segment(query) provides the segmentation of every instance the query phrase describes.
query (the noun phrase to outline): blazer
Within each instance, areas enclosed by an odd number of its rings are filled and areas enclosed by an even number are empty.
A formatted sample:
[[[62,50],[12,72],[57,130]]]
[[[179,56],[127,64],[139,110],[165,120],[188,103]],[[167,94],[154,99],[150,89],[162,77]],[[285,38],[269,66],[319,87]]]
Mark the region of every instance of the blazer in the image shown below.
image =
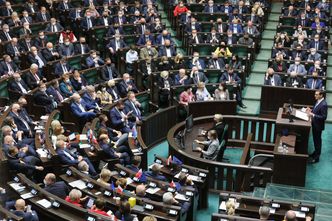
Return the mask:
[[[25,52],[29,52],[30,51],[32,46],[33,46],[33,42],[31,40],[28,46],[28,44],[24,39],[23,40],[19,42],[21,49]]]
[[[45,14],[45,16],[46,20],[44,20],[41,12],[37,12],[36,17],[36,21],[41,22],[51,21],[50,20],[51,16],[50,15],[47,11]]]
[[[6,46],[6,50],[7,54],[11,56],[12,58],[15,57],[16,57],[14,47],[11,43]],[[19,44],[16,45],[18,52],[21,52],[19,53],[23,52],[23,50]]]
[[[213,7],[207,6],[206,5],[203,11],[203,12],[208,13],[215,13],[219,12],[219,10],[217,6],[215,5],[211,6]]]
[[[115,26],[110,26],[108,32],[107,31],[107,36],[111,37],[115,35],[117,33],[121,35],[124,35],[124,32],[123,27],[120,26],[116,28],[113,27]]]
[[[82,29],[87,30],[88,28],[88,22],[87,17],[83,17],[81,20],[81,21],[80,25]],[[96,24],[96,22],[95,18],[91,17],[90,18],[92,25],[93,28]]]
[[[122,23],[123,24],[127,23],[126,17],[124,16],[121,17],[121,18],[117,16],[115,17],[114,18],[113,23],[118,23],[118,24]],[[121,23],[120,21],[121,19]]]
[[[21,217],[23,217],[23,220],[26,221],[38,221],[39,219],[36,213],[28,212],[18,211],[14,210],[13,213],[18,216]]]
[[[268,77],[268,78],[267,80],[265,76],[264,81],[264,85],[268,85],[272,86],[272,78],[274,82],[274,86],[280,86],[282,85],[282,81],[279,75],[278,74],[274,74],[272,77]]]
[[[80,43],[76,44],[75,43],[74,48],[75,54],[84,54],[89,52],[90,50],[89,46],[87,45],[89,44],[85,44],[81,45]],[[83,52],[82,50],[83,48]]]
[[[110,68],[109,66],[103,66],[101,70],[101,79],[105,81],[107,81],[118,77],[119,75],[119,73],[114,64],[111,64]],[[112,76],[110,79],[110,75]]]
[[[139,38],[138,42],[137,40],[137,45],[138,45],[142,46],[146,44],[147,40],[146,42],[146,38],[145,35],[141,35]],[[151,41],[152,45],[156,44],[155,43],[154,38],[152,35],[149,35],[148,39]]]
[[[62,149],[57,149],[56,151],[60,160],[63,164],[73,166],[73,165],[77,165],[79,163],[78,158],[79,157],[75,154],[71,153],[72,152],[65,150],[67,149],[61,150]],[[65,154],[64,152],[65,152],[72,156],[73,159],[72,159]]]
[[[223,5],[220,7],[220,12],[224,13],[231,14],[233,10],[233,7],[231,6],[225,7],[227,6]]]
[[[3,41],[9,41],[9,40],[4,32],[4,31],[1,30],[0,33],[0,39]],[[11,38],[15,37],[15,36],[10,30],[8,33]]]
[[[243,33],[243,29],[241,25],[239,24],[238,23],[236,27],[235,28],[234,24],[230,24],[229,26],[229,30],[230,30],[234,33],[236,32],[234,30],[238,31],[237,32],[237,34],[242,34]]]
[[[45,186],[44,189],[45,190],[50,193],[59,197],[63,199],[69,194],[69,189],[67,185],[62,181],[58,181],[50,185]]]
[[[77,16],[77,10],[75,9],[71,9],[69,13],[69,17],[70,19],[75,21],[78,17]],[[82,10],[79,14],[80,19],[81,18],[84,17]]]
[[[95,63],[92,57],[90,56],[86,58],[86,63],[89,68],[95,67],[96,64]],[[104,62],[99,56],[97,63],[98,61],[98,65],[103,65],[104,63]]]
[[[197,32],[201,32],[202,30],[201,25],[198,23],[196,21],[194,25],[190,24],[192,23],[190,22],[186,24],[185,31],[189,33],[191,33],[193,29],[197,30]]]
[[[143,35],[144,35],[142,24],[138,24],[136,27],[136,34]],[[150,24],[146,23],[145,25],[144,23],[145,29],[146,31],[147,29],[150,30]]]
[[[219,82],[227,83],[225,82],[228,81],[229,81],[230,75],[226,72],[224,73],[223,73],[219,80]],[[240,78],[237,73],[233,72],[232,79],[239,85],[241,85],[241,81],[242,82]]]
[[[313,78],[309,78],[308,80],[307,78],[306,84],[306,88],[313,89],[322,89],[323,83],[324,82],[320,79],[319,78],[315,79],[316,81],[314,85],[313,82],[314,84],[314,80]]]
[[[61,77],[64,73],[64,69],[62,68],[63,66],[59,61],[58,63],[56,63],[54,71],[54,73],[57,77]],[[64,66],[65,66],[68,72],[71,72],[73,69],[67,62]]]
[[[206,151],[202,150],[203,158],[211,160],[215,160],[217,158],[219,151],[219,142],[217,138],[216,140],[208,141],[204,141],[204,145],[208,145],[208,149]]]
[[[318,50],[324,50],[324,42],[320,41],[317,42],[318,44]],[[310,42],[308,46],[308,48],[316,48],[315,45],[316,42],[314,41],[313,40],[311,41]]]
[[[25,125],[23,120],[21,116],[17,116],[15,113],[11,112],[10,111],[9,116],[11,116],[14,120],[14,121],[17,126],[18,130],[20,130],[24,132],[26,134],[28,134],[29,133],[31,128],[30,127],[29,125]]]
[[[308,61],[318,61],[319,60],[320,62],[321,58],[321,55],[318,53],[313,54],[315,55],[310,54],[308,55],[307,60]]]
[[[40,37],[36,38],[33,42],[33,45],[40,49],[41,48],[47,47],[46,46],[47,42],[49,42],[47,35],[46,37],[45,35],[44,39],[38,38]]]
[[[112,96],[113,100],[117,100],[120,99],[120,94],[116,86],[115,86],[111,88],[109,87],[107,88],[107,92]]]
[[[96,116],[97,115],[93,112],[83,112],[82,111],[79,107],[79,106],[76,102],[72,102],[71,105],[71,110],[74,115],[84,120],[89,120]],[[86,111],[88,111],[87,105],[86,105],[84,101],[81,101],[81,103],[83,107]]]
[[[149,50],[147,47],[143,47],[142,49],[141,47],[140,54],[140,59],[147,60],[145,59],[152,58],[157,58],[158,56],[158,52],[155,48],[151,47]]]
[[[159,34],[156,39],[156,44],[158,45],[162,45],[163,38],[165,42],[165,40],[170,40],[172,44],[172,42],[171,35],[169,34],[166,36],[165,37],[161,34]]]
[[[190,78],[188,78],[182,81],[182,84],[180,81],[181,79],[179,74],[175,75],[175,85],[188,85],[191,83],[190,80],[191,82]]]
[[[39,62],[32,53],[29,53],[28,56],[28,60],[30,64],[33,64],[34,63],[38,65],[39,67]],[[47,62],[44,57],[40,52],[37,53],[38,55],[45,65],[47,64]]]
[[[52,112],[53,108],[54,110],[53,103],[53,98],[49,96],[46,92],[44,93],[39,90],[33,95],[34,101],[34,103],[38,105],[45,106],[46,109],[48,113]]]
[[[303,50],[299,51],[299,52],[295,50],[293,50],[291,56],[294,61],[296,57],[300,57],[302,61],[307,59],[306,52]]]
[[[252,35],[259,35],[260,33],[257,28],[256,26],[252,26],[251,29]],[[245,34],[249,34],[250,28],[246,26],[247,27],[244,27],[243,31]]]
[[[64,30],[64,29],[61,25],[60,23],[56,23],[55,25],[58,33],[59,32],[60,32]],[[52,32],[52,25],[50,24],[48,24],[45,29],[45,32]]]
[[[21,22],[21,24],[25,24],[23,23],[27,22],[30,24],[34,22],[33,21],[32,17],[28,16],[29,17],[22,17]]]
[[[59,48],[59,52],[62,57],[73,56],[74,54],[74,46],[71,42],[68,46],[64,45],[61,45]]]
[[[124,104],[125,106],[125,113],[127,113],[131,111],[132,111],[132,115],[141,120],[142,118],[142,114],[139,107],[138,107],[130,101],[128,100],[126,100]]]
[[[75,91],[80,91],[82,89],[83,85],[84,87],[88,85],[86,84],[88,84],[86,79],[85,79],[84,75],[79,76],[81,77],[81,82],[80,82],[77,80],[73,78],[70,79],[72,87],[73,87]]]
[[[46,61],[53,61],[59,59],[59,57],[53,55],[52,53],[53,51],[53,53],[58,52],[57,49],[53,48],[52,52],[49,50],[49,49],[45,48],[42,50],[42,54]]]
[[[121,95],[121,97],[125,97],[129,91],[133,91],[134,93],[138,93],[138,90],[134,82],[133,81],[133,80],[128,81],[130,82],[124,82],[122,79],[118,84],[118,89]],[[131,85],[133,89],[129,90],[128,85]]]
[[[39,82],[38,81],[38,84],[36,79],[30,71],[25,75],[26,80],[25,78],[25,80],[27,84],[30,89],[33,89],[37,87]],[[42,79],[41,75],[37,72],[37,74],[40,80],[42,80]]]
[[[154,175],[152,171],[146,171],[144,172],[146,176],[152,178],[156,180],[163,181],[167,181],[166,177],[162,175],[158,174],[156,175],[155,173]]]
[[[58,5],[57,9],[61,11],[63,11],[67,10],[65,7],[64,2],[60,2]],[[68,2],[67,4],[68,8],[68,10],[74,7]]]
[[[306,75],[307,73],[307,72],[304,65],[300,64],[299,64],[297,68],[295,64],[291,64],[287,71],[288,75],[289,74],[297,69],[297,73],[300,75]]]
[[[59,96],[58,95],[58,93],[63,97],[62,98],[62,99],[66,98],[62,96],[60,91],[60,90],[53,87],[54,86],[49,86],[46,91],[47,93],[48,94],[53,96],[54,100],[58,103],[62,102],[61,101]],[[56,91],[57,91],[59,92],[57,93]]]
[[[225,64],[223,59],[219,58],[216,60],[215,60],[211,58],[208,62],[208,68],[211,69],[218,69],[217,67],[217,63],[219,66],[219,70],[224,70]]]
[[[20,70],[16,64],[12,61],[7,65],[8,64],[4,61],[1,61],[0,64],[0,73],[7,74],[8,74],[9,70],[8,65],[10,65],[14,72],[16,72]]]
[[[198,84],[196,83],[201,82],[208,83],[209,81],[205,74],[203,72],[199,72],[198,71],[197,76],[193,76],[191,79],[191,83],[194,84]]]
[[[103,16],[101,16],[98,21],[97,20],[98,25],[102,26],[106,26],[106,24],[105,20]],[[112,21],[111,17],[107,17],[106,19],[108,23],[107,24],[109,27],[112,23]]]
[[[12,90],[20,93],[23,94],[23,92],[16,81],[14,80],[10,82],[9,87]],[[29,91],[29,89],[25,82],[22,80],[21,79],[20,83],[25,90],[28,91]]]
[[[119,158],[118,157],[118,155],[117,157],[116,152],[114,148],[110,147],[110,145],[106,143],[100,142],[99,143],[100,148],[109,156],[107,157],[109,157],[113,159]]]
[[[201,70],[205,69],[205,64],[204,60],[199,58],[197,62],[198,63],[193,63],[193,60],[190,60],[189,63],[188,67],[191,69],[192,67],[197,66],[198,69]]]
[[[226,34],[223,39],[221,40],[227,44],[225,45],[229,45],[229,41],[231,44],[237,44],[237,37],[233,35],[232,36],[230,39]]]
[[[159,54],[160,58],[162,56],[167,56],[167,50],[165,46],[161,46],[159,49]],[[176,49],[175,47],[171,45],[169,48],[170,50],[170,57],[172,57],[176,56]]]
[[[117,40],[114,39],[110,40],[109,44],[106,45],[107,48],[112,48],[115,53],[116,53],[116,41]],[[127,46],[123,39],[120,39],[119,42],[119,49],[123,49],[123,48],[127,47]]]
[[[82,100],[85,102],[86,106],[86,107],[88,110],[93,109],[97,109],[98,105],[96,101],[97,100],[94,100],[86,91],[82,97]]]
[[[126,124],[122,121],[122,117],[120,113],[119,114],[119,110],[115,107],[110,110],[110,117],[111,123],[113,128],[120,130],[124,128],[125,126],[126,128]],[[123,111],[124,113],[124,110]]]
[[[197,34],[195,38],[194,36],[190,34],[191,35],[187,38],[189,38],[188,40],[189,44],[197,44],[204,43],[203,39],[200,34]]]
[[[303,83],[301,78],[297,76],[295,78],[289,77],[285,80],[287,81],[285,82],[287,87],[295,87],[292,85],[296,82],[295,81],[299,84],[297,84],[297,88],[301,88],[303,87]]]
[[[71,96],[72,95],[76,92],[71,83],[60,82],[62,83],[59,84],[60,93],[61,91],[62,96],[66,97],[66,98]],[[71,87],[72,89],[72,91],[69,90],[68,87]]]
[[[325,129],[325,121],[327,117],[328,109],[328,107],[325,99],[324,98],[317,106],[317,102],[312,111],[312,112],[314,115],[311,122],[312,122],[312,127],[316,129],[317,130],[321,130],[321,131]]]

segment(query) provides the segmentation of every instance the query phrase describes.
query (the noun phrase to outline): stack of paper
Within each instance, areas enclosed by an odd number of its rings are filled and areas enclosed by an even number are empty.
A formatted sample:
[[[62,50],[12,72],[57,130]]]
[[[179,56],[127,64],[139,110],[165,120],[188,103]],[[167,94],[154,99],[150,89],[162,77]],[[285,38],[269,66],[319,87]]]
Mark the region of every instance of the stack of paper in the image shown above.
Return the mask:
[[[30,193],[23,194],[22,193],[21,198],[25,200],[26,199],[28,199],[34,197],[34,195],[33,194],[29,192]]]
[[[37,201],[37,205],[38,204],[42,206],[47,209],[51,208],[52,204],[51,202],[45,199],[44,199]]]
[[[175,197],[175,199],[183,201],[189,201],[189,198],[182,194],[176,194]]]
[[[19,192],[22,192],[25,188],[25,186],[24,186],[20,183],[11,183],[10,186],[15,190]]]
[[[161,189],[157,187],[155,188],[149,188],[145,191],[150,194],[154,194],[158,192],[158,191]]]
[[[70,182],[69,185],[73,187],[77,188],[81,190],[86,188],[87,187],[85,182],[81,180],[75,180],[77,181]]]

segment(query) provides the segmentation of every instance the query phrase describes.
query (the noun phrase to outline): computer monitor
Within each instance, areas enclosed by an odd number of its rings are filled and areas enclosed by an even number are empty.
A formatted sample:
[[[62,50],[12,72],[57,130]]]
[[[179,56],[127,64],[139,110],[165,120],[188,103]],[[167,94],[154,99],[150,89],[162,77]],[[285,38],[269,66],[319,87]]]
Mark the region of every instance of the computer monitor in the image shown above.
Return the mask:
[[[193,126],[193,116],[191,115],[187,117],[185,121],[185,126],[186,132],[190,132]]]

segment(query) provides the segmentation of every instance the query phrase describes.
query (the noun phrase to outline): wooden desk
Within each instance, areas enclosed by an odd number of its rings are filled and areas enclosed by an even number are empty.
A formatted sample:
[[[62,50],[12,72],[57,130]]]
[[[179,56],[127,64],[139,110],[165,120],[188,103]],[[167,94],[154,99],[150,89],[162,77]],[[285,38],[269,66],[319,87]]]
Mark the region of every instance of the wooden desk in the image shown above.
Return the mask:
[[[234,115],[236,114],[237,102],[234,100],[229,100],[227,101],[210,101],[190,102],[189,105],[189,115],[192,114],[194,118],[195,117],[209,116],[217,113],[220,114]]]
[[[276,133],[278,134],[282,134],[283,129],[287,129],[290,135],[291,134],[296,135],[296,139],[295,152],[298,154],[307,154],[308,152],[308,143],[311,126],[311,122],[309,122],[299,119],[294,119],[294,122],[289,122],[289,120],[284,114],[283,108],[279,108],[278,111],[276,122]]]
[[[260,113],[263,114],[269,114],[276,115],[279,109],[279,107],[282,107],[284,103],[288,103],[290,98],[293,102],[297,104],[306,105],[311,105],[315,103],[314,96],[315,90],[308,89],[302,88],[278,87],[276,86],[269,86],[263,85],[261,91],[261,100]]]

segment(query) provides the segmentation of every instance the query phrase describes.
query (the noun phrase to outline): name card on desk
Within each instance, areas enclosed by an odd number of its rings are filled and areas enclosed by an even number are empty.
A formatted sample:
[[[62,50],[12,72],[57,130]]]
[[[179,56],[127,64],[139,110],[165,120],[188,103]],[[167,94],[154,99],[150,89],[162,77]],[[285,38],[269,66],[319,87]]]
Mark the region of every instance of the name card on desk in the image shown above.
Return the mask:
[[[174,215],[175,217],[178,213],[178,211],[174,210],[173,210],[172,209],[168,211],[169,216],[170,215]]]
[[[52,205],[54,208],[59,208],[60,207],[60,203],[56,201],[54,201],[53,200]]]
[[[70,141],[75,140],[76,139],[76,135],[77,134],[73,133],[69,135],[68,138]]]
[[[124,171],[120,171],[120,173],[119,174],[124,177],[128,174]]]
[[[299,211],[294,211],[296,215],[296,217],[303,218],[307,217],[305,216],[307,215],[303,212]]]
[[[109,191],[104,191],[104,195],[107,196],[111,196],[111,192]]]
[[[219,207],[220,210],[226,211],[226,201],[222,201]],[[239,206],[241,204],[237,202],[236,202],[235,205],[236,210]]]
[[[152,182],[150,182],[149,185],[150,187],[155,188],[157,186],[156,183]]]
[[[15,190],[19,192],[22,192],[26,187],[21,184],[22,183],[11,183],[10,186]]]
[[[51,208],[52,204],[51,202],[45,199],[44,199],[37,201],[37,205],[38,204],[42,206],[47,209]]]
[[[204,173],[200,172],[198,176],[200,177],[204,177],[205,178],[207,176],[206,173]]]
[[[80,134],[79,136],[79,140],[82,141],[87,141],[88,139],[87,135],[85,134]]]
[[[188,175],[188,179],[191,179],[192,181],[201,182],[202,181],[201,177],[193,175]]]
[[[181,172],[186,173],[190,172],[187,170],[189,169],[184,168],[183,169],[182,167]]]
[[[91,183],[87,183],[87,187],[90,189],[93,189],[94,185]]]
[[[190,199],[191,198],[184,196],[186,195],[180,194],[176,194],[174,198],[178,200],[185,201],[189,201]]]
[[[155,163],[160,164],[162,164],[162,161],[159,159],[155,159]]]
[[[153,210],[154,209],[153,205],[149,204],[145,204],[144,207],[146,210]]]
[[[275,208],[280,208],[280,204],[276,203],[272,203],[272,207]]]
[[[30,193],[34,195],[37,195],[38,191],[37,193],[37,190],[33,189],[31,189]]]
[[[301,211],[304,212],[308,212],[309,210],[309,208],[307,207],[301,207]]]
[[[158,191],[161,189],[157,187],[155,188],[149,188],[145,191],[150,194],[154,194],[158,192]]]
[[[81,180],[75,180],[77,181],[70,182],[69,185],[73,187],[75,187],[81,190],[85,189],[87,187],[85,182]]]
[[[90,148],[92,146],[89,144],[79,144],[80,149]]]
[[[34,195],[30,192],[28,193],[23,194],[22,193],[21,198],[25,200],[26,199],[28,199],[34,197]]]
[[[170,187],[169,187],[167,189],[168,192],[173,192],[171,193],[175,192],[175,189]]]
[[[129,177],[126,178],[127,184],[128,185],[129,185],[135,181]],[[135,176],[134,178],[136,178]]]

